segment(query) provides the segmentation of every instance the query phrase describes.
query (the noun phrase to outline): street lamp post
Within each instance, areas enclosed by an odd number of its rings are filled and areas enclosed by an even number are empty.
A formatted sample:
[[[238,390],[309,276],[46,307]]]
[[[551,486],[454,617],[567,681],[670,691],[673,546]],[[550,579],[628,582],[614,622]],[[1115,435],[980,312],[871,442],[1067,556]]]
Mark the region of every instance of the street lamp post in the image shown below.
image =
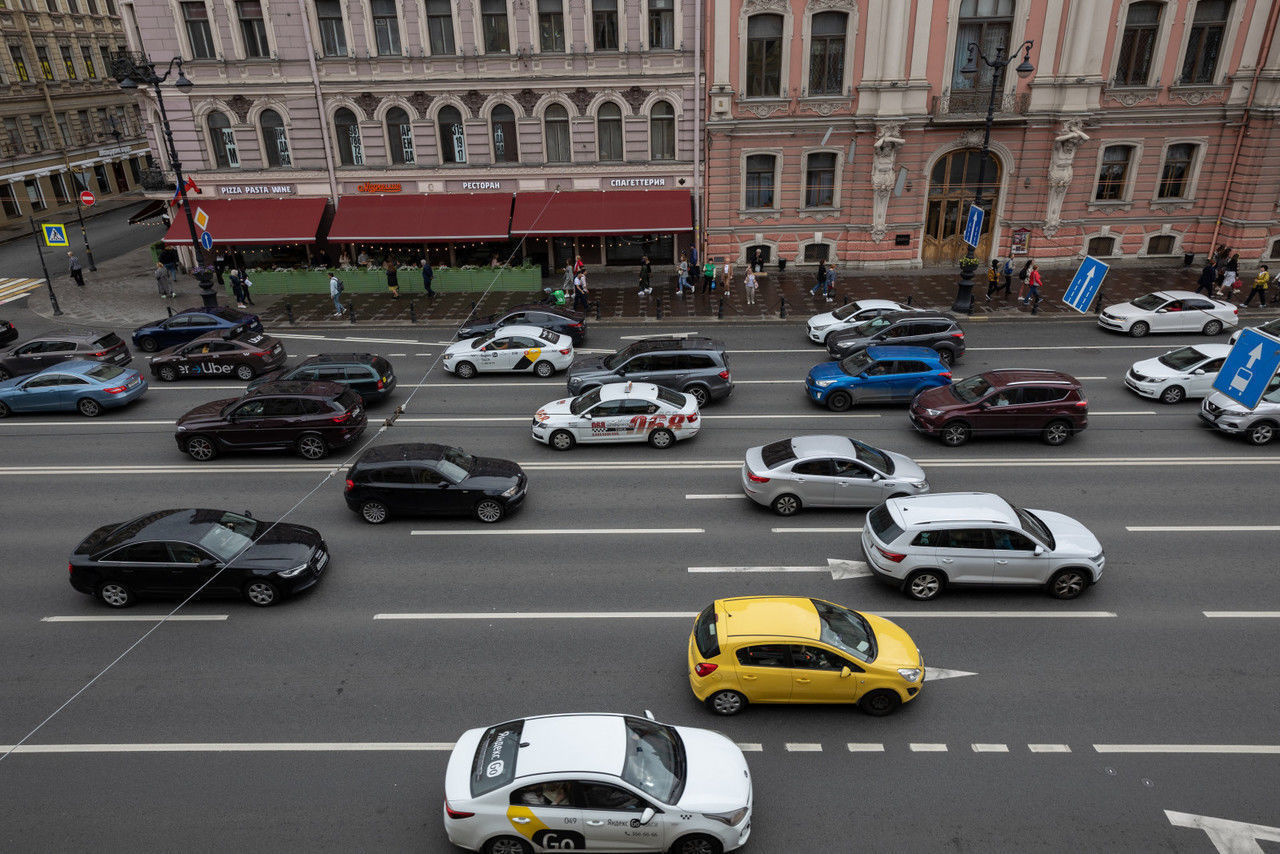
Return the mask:
[[[143,54],[134,56],[118,54],[113,65],[113,73],[120,81],[120,88],[128,90],[136,89],[139,84],[152,86],[160,113],[166,149],[175,174],[178,191],[187,222],[198,269],[197,277],[205,307],[215,307],[217,303],[212,276],[203,270],[207,265],[187,196],[182,168],[162,95],[161,84],[166,81],[176,68],[177,72],[176,87],[183,93],[189,92],[194,85],[183,73],[183,61],[179,56],[171,59],[163,76],[156,73],[156,65]]]
[[[966,74],[977,74],[979,60],[994,70],[985,122],[977,184],[973,204],[981,210],[982,206],[991,131],[997,98],[1001,91],[1006,67],[1019,52],[1023,53],[1022,61],[1017,65],[1015,70],[1019,77],[1026,79],[1036,70],[1029,60],[1029,53],[1035,42],[1028,40],[1009,53],[1003,45],[997,46],[994,57],[987,57],[977,44],[969,43],[966,63],[960,72]],[[973,279],[976,269],[975,246],[967,244],[967,251],[961,262],[961,269],[956,298],[952,308],[953,312],[971,312],[973,297]]]

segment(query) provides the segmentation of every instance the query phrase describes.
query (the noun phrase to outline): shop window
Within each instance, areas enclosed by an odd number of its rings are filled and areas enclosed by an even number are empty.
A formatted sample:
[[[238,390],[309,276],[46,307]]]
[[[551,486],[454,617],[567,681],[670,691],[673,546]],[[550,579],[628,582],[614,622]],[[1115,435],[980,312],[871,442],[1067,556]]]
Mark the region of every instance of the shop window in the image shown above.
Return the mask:
[[[274,110],[263,110],[259,120],[267,164],[271,167],[288,167],[292,165],[289,145],[285,126],[279,113]]]
[[[386,112],[386,121],[388,148],[390,161],[395,164],[414,164],[416,160],[412,126],[407,112],[403,108],[395,107]]]
[[[1200,0],[1196,3],[1193,21],[1190,31],[1180,79],[1182,84],[1213,84],[1221,50],[1223,38],[1231,6],[1230,0]]]
[[[848,15],[842,12],[823,12],[812,16],[809,62],[809,95],[840,95],[843,90],[845,41]]]
[[[1128,178],[1134,147],[1126,145],[1115,145],[1104,148],[1094,200],[1103,201],[1121,200],[1125,198]]]
[[[806,167],[806,176],[805,207],[830,207],[834,205],[834,195],[836,160],[836,154],[828,152],[819,152],[808,155]]]
[[[776,156],[768,154],[759,154],[746,157],[745,194],[745,208],[752,209],[773,208],[775,204],[775,182]]]
[[[42,190],[37,179],[28,179],[23,182],[32,211],[36,212],[45,210],[47,207]]]
[[[618,27],[617,0],[592,0],[592,22],[594,41],[594,50],[599,51],[618,51]]]
[[[401,54],[401,45],[396,4],[396,0],[371,0],[372,15],[377,53],[380,56],[395,56]]]
[[[35,49],[38,61],[43,78],[47,81],[53,81],[55,78],[49,55],[46,47],[38,44]]]
[[[443,163],[466,163],[466,153],[464,130],[461,114],[455,107],[446,106],[440,110],[437,118]]]
[[[238,168],[240,164],[233,131],[230,126],[230,122],[224,113],[216,111],[210,114],[207,121],[216,168]]]
[[[674,48],[674,0],[648,0],[648,14],[649,48],[669,50]]]
[[[1089,240],[1087,246],[1087,255],[1094,257],[1105,257],[1114,254],[1116,242],[1114,237],[1096,237]]]
[[[751,16],[748,20],[747,51],[747,70],[746,93],[748,97],[781,97],[782,34],[784,18],[780,15],[761,14]]]
[[[316,9],[322,47],[323,55],[327,57],[347,57],[347,47],[341,7],[339,0],[317,0]]]
[[[0,204],[2,204],[4,213],[7,217],[14,218],[22,215],[22,210],[13,192],[13,185],[5,183],[0,185]]]
[[[1167,147],[1157,195],[1161,199],[1178,199],[1186,197],[1190,186],[1190,177],[1196,151],[1196,145],[1187,143],[1181,143]]]
[[[346,108],[341,108],[335,113],[334,120],[336,132],[340,165],[349,166],[357,166],[364,165],[364,158],[359,126],[356,118],[353,112]]]
[[[544,118],[544,130],[547,162],[571,162],[571,156],[569,117],[566,109],[562,105],[552,104],[547,108]]]
[[[141,184],[142,180],[142,170],[143,166],[141,157],[136,157],[128,159],[132,181],[135,186]]]
[[[667,101],[658,101],[654,105],[650,115],[651,159],[656,160],[675,160],[675,119],[674,108]]]
[[[597,114],[597,124],[598,156],[601,161],[621,161],[623,157],[622,114],[619,106],[611,102],[607,102],[601,105]]]
[[[81,45],[81,53],[87,76],[90,79],[96,79],[97,75],[91,47],[88,45]]]
[[[112,191],[106,168],[103,164],[96,164],[93,168],[94,175],[97,188],[100,195],[110,194]]]
[[[805,263],[816,263],[828,261],[830,256],[830,245],[825,243],[812,243],[804,246],[804,252],[803,259]]]
[[[451,55],[455,52],[453,32],[453,14],[450,0],[427,0],[426,5],[427,26],[430,49],[432,56]]]
[[[14,44],[9,44],[9,50],[17,78],[21,82],[29,82],[30,78],[24,54],[21,46]]]
[[[540,50],[545,53],[564,52],[565,48],[565,33],[563,9],[563,0],[537,0]]]
[[[1115,78],[1115,86],[1148,86],[1154,50],[1158,35],[1162,4],[1155,2],[1141,2],[1130,5],[1120,45]]]
[[[506,0],[481,0],[481,18],[484,47],[485,53],[496,53],[509,52],[509,38]]]
[[[994,70],[979,60],[977,74],[967,74],[960,72],[968,60],[970,44],[976,45],[986,56],[994,57],[998,47],[1009,47],[1014,9],[1014,0],[961,0],[959,10],[951,87],[953,96],[957,93],[983,93],[982,97],[987,97],[993,80]]]
[[[1175,237],[1172,235],[1159,235],[1149,238],[1147,245],[1147,255],[1170,255],[1174,254],[1175,246]]]
[[[4,117],[4,124],[8,145],[11,154],[20,155],[26,153],[26,147],[22,135],[21,127],[16,117]]]
[[[198,59],[214,59],[215,53],[207,6],[203,0],[198,2],[182,2],[181,6],[187,35],[193,58]]]
[[[237,7],[246,58],[263,58],[268,57],[270,53],[267,37],[267,33],[260,0],[238,0]]]
[[[54,192],[55,200],[58,205],[64,205],[69,203],[71,199],[64,173],[60,172],[50,173],[50,184]]]
[[[494,109],[491,115],[491,129],[494,154],[494,161],[498,163],[514,163],[519,161],[517,132],[514,112],[510,107],[504,104],[499,104]]]
[[[60,46],[60,51],[67,78],[72,80],[77,79],[77,72],[75,66],[71,49],[69,46]]]

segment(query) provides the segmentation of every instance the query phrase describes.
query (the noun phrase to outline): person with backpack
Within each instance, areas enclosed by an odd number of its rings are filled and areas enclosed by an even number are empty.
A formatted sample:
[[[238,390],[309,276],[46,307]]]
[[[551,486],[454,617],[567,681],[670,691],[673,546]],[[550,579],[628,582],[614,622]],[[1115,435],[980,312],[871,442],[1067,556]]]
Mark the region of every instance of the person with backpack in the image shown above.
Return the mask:
[[[1023,300],[1026,294],[1029,275],[1034,263],[1032,258],[1028,258],[1019,273],[1020,287],[1018,295],[1018,299]]]
[[[1199,293],[1203,290],[1204,294],[1209,297],[1213,297],[1213,291],[1217,276],[1217,268],[1212,258],[1209,258],[1206,263],[1198,279],[1195,293]]]
[[[336,271],[330,269],[329,290],[335,309],[334,317],[339,317],[346,311],[340,301],[340,296],[344,289],[343,284],[336,274]]]
[[[990,300],[993,294],[999,287],[998,259],[992,259],[987,274],[987,279],[988,283],[986,295],[986,300]]]
[[[1013,271],[1012,256],[1005,259],[1002,269],[1003,277],[1003,292],[1004,296],[1011,296],[1011,284],[1013,276]]]

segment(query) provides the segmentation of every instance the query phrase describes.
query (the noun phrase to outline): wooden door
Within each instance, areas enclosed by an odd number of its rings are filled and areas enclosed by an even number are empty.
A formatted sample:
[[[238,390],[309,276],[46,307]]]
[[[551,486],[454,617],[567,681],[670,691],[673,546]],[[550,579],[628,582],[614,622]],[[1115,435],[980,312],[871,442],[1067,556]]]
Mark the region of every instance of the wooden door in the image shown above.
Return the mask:
[[[922,263],[927,266],[956,266],[968,248],[962,238],[969,207],[973,202],[978,185],[981,156],[981,149],[962,149],[948,153],[937,162],[932,170],[927,202],[925,230],[922,245]],[[984,218],[983,231],[974,255],[985,262],[990,257],[993,211],[997,209],[998,193],[1002,181],[999,160],[988,154],[985,173],[982,177]]]

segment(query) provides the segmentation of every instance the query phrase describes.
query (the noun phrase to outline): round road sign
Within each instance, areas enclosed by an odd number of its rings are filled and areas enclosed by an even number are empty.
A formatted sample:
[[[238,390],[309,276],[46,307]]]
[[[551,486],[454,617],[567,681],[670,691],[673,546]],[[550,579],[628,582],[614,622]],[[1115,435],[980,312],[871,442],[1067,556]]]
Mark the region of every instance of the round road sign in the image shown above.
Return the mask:
[[[80,193],[80,201],[87,206],[92,206],[96,200],[94,195],[90,190],[85,190]]]

